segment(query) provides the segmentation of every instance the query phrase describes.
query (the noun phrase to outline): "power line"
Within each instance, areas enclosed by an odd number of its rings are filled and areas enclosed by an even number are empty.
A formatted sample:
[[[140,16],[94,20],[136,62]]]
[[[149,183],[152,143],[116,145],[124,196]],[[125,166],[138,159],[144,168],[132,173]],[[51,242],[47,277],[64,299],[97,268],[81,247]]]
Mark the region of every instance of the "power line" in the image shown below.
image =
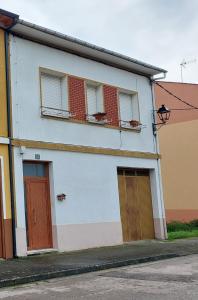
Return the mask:
[[[182,99],[171,92],[164,87],[162,85],[155,81],[155,84],[162,88],[164,90],[169,94],[175,98],[188,106],[190,106],[192,111],[192,109],[198,109],[198,107],[195,106],[184,100],[182,100]],[[189,109],[171,109],[174,110],[191,110]]]
[[[186,111],[197,110],[197,108],[180,108],[176,109],[178,108],[172,108],[174,109],[168,108],[172,111]]]

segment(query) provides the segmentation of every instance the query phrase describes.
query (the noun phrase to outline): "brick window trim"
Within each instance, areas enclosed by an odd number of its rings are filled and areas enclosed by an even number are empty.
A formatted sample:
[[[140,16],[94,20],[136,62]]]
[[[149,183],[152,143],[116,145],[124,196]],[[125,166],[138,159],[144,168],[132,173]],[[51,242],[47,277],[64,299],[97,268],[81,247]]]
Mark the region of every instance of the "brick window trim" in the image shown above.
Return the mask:
[[[74,119],[84,121],[86,120],[86,102],[85,89],[85,85],[84,80],[77,77],[72,76],[68,76],[68,95],[69,109],[72,115],[73,115],[72,119]]]
[[[56,119],[60,121],[64,121],[69,122],[101,127],[101,124],[91,123],[86,119],[88,111],[87,107],[86,90],[86,83],[92,81],[88,79],[75,76],[67,74],[64,75],[67,77],[68,93],[68,109],[71,114],[71,117],[67,119],[63,118],[57,118],[54,116],[42,116],[42,118]],[[102,127],[116,129],[120,129],[120,120],[119,93],[120,88],[115,86],[93,81],[94,82],[98,84],[102,85],[103,93],[103,99],[104,111],[108,120],[108,124],[102,124]],[[122,130],[133,131],[139,132],[142,129],[130,128],[122,128]]]
[[[107,85],[103,85],[103,91],[104,105],[104,109],[107,115],[107,119],[109,119],[111,125],[118,127],[119,127],[119,114],[118,95],[118,88]]]

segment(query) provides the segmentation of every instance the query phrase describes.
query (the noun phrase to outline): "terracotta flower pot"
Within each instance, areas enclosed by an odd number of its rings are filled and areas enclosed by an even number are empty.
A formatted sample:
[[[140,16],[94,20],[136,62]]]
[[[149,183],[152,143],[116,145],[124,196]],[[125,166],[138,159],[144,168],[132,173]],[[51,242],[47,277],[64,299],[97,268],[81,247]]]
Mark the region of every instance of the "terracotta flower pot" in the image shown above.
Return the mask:
[[[101,121],[105,119],[106,113],[102,112],[104,113],[101,112],[100,112],[93,114],[93,115],[97,121]]]
[[[138,127],[140,124],[140,122],[136,120],[130,120],[130,122],[129,120],[130,126],[134,127]]]

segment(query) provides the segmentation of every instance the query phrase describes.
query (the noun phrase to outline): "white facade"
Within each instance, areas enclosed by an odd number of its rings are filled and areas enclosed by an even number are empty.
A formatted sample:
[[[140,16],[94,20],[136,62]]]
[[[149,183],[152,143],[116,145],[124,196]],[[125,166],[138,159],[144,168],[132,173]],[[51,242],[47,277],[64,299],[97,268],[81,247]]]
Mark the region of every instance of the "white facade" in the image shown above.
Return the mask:
[[[13,131],[13,139],[37,141],[113,149],[156,153],[156,145],[152,130],[152,114],[153,110],[151,85],[148,78],[119,69],[55,49],[14,36],[10,36],[11,66],[11,80]],[[75,153],[64,151],[30,148],[21,149],[15,146],[14,151],[15,186],[16,194],[17,252],[18,256],[27,255],[24,189],[23,178],[23,160],[35,160],[35,154],[40,154],[40,160],[50,162],[50,191],[53,233],[53,247],[61,251],[68,250],[75,250],[92,247],[119,244],[123,242],[120,214],[117,174],[117,167],[144,168],[150,169],[153,210],[156,238],[165,238],[163,199],[161,189],[161,178],[159,172],[159,162],[155,159],[147,159],[95,154]],[[65,120],[60,120],[41,117],[40,68],[75,76],[114,86],[124,90],[137,92],[139,104],[139,116],[143,127],[141,131],[122,130],[72,122]],[[57,201],[56,195],[66,193],[66,200],[62,202]]]
[[[13,132],[14,138],[53,142],[98,147],[147,152],[155,152],[152,129],[153,115],[151,88],[148,78],[134,74],[70,54],[16,37],[11,38],[11,71],[13,114]],[[120,139],[120,132],[118,130],[95,126],[87,126],[79,124],[69,123],[41,118],[41,105],[39,68],[45,68],[59,72],[77,76],[82,78],[89,79],[121,88],[138,92],[140,116],[140,121],[146,127],[140,133],[124,131],[122,133],[122,146]]]

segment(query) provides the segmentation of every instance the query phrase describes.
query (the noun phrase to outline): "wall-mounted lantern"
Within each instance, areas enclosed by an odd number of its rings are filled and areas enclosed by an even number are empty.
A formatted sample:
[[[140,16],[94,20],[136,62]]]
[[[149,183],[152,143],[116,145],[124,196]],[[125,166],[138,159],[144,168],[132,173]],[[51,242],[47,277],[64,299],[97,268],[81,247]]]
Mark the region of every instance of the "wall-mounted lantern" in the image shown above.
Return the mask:
[[[156,132],[159,128],[156,127],[159,125],[165,125],[167,122],[169,120],[171,111],[163,104],[157,111],[157,114],[161,122],[159,123],[154,123],[153,126],[153,133],[156,134]]]
[[[64,201],[66,199],[66,195],[64,193],[62,194],[58,194],[57,196],[57,200],[60,201]]]

